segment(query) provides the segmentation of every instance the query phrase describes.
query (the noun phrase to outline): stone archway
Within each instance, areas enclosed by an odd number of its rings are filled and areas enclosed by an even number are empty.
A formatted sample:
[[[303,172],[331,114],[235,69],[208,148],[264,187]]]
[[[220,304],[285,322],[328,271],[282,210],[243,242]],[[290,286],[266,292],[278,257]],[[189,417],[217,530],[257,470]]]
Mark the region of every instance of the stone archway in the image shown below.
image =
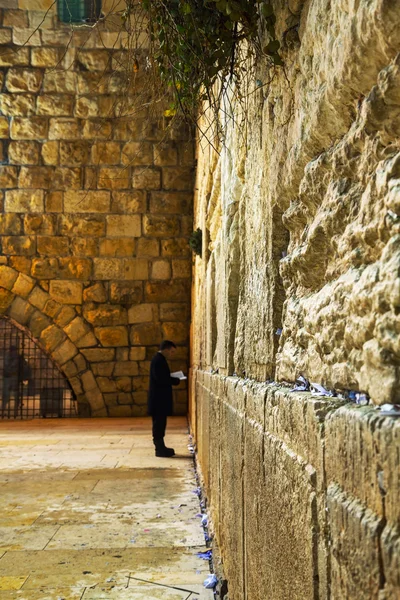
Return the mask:
[[[76,395],[80,414],[88,416],[108,416],[103,394],[100,389],[92,368],[87,351],[91,349],[101,350],[100,344],[85,319],[77,313],[72,306],[58,302],[31,277],[12,268],[2,265],[0,269],[0,314],[6,315],[29,331],[34,339],[49,355],[65,375]]]

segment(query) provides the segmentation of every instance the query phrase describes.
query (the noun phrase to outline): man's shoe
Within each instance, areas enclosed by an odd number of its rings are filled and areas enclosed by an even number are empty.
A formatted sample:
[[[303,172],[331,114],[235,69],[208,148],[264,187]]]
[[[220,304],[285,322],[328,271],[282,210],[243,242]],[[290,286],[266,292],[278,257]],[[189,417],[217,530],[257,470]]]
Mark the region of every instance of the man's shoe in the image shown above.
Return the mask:
[[[155,449],[155,456],[158,457],[171,457],[175,455],[175,453],[174,449],[166,447],[163,439],[159,439],[161,440],[154,440]]]
[[[165,447],[163,449],[157,450],[155,452],[155,456],[158,457],[171,457],[175,455],[175,453],[174,449]]]

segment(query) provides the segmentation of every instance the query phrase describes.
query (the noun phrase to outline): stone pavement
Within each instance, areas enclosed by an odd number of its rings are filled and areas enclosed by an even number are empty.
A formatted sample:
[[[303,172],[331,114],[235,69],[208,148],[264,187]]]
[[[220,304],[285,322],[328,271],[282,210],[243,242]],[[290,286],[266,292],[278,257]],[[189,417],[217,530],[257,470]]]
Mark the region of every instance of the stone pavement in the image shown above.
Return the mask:
[[[102,599],[135,600],[212,600],[213,592],[204,589],[202,583],[209,574],[208,562],[196,557],[196,551],[205,550],[203,531],[200,524],[198,499],[191,491],[196,487],[193,461],[187,449],[188,440],[186,419],[180,417],[170,419],[166,438],[167,444],[175,448],[177,456],[171,459],[155,458],[151,440],[149,419],[113,419],[37,420],[21,422],[0,422],[0,600],[98,600]]]

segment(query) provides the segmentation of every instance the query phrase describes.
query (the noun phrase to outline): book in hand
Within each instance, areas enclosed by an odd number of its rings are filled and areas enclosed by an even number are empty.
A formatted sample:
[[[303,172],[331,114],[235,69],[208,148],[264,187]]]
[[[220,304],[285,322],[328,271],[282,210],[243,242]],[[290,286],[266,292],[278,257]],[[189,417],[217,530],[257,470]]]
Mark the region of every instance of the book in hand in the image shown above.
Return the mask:
[[[171,377],[177,378],[181,380],[186,380],[187,378],[182,371],[178,371],[176,372],[170,373]]]

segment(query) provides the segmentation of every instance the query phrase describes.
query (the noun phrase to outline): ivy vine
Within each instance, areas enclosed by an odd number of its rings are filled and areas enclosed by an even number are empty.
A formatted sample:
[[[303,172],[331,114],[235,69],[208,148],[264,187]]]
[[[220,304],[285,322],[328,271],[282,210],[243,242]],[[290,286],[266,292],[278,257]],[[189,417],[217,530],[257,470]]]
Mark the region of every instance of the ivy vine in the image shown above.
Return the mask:
[[[271,0],[140,0],[139,5],[146,14],[149,30],[151,49],[151,59],[157,70],[162,83],[169,93],[171,101],[165,112],[165,117],[180,114],[191,120],[195,119],[200,102],[206,100],[210,105],[218,109],[225,91],[232,82],[238,84],[246,71],[246,62],[250,53],[261,53],[269,58],[273,65],[282,65],[283,61],[279,53],[280,44],[275,35],[275,25],[276,19]],[[129,0],[123,18],[128,20],[138,2]],[[267,31],[267,44],[262,46],[261,40]]]

